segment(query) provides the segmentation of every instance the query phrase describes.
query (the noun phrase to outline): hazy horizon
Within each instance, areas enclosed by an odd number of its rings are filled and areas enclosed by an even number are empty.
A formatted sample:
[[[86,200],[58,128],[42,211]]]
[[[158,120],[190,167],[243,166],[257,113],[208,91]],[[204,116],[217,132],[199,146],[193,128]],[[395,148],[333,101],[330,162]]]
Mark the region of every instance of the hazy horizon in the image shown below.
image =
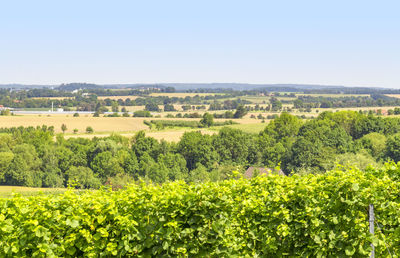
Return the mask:
[[[309,1],[283,1],[279,2],[265,1],[205,1],[194,3],[183,1],[73,1],[63,2],[26,0],[0,3],[0,84],[58,85],[62,83],[81,82],[100,84],[153,84],[176,83],[223,83],[332,85],[352,87],[373,87],[400,88],[400,49],[400,18],[397,13],[400,8],[400,3],[396,1],[337,1],[333,2]]]

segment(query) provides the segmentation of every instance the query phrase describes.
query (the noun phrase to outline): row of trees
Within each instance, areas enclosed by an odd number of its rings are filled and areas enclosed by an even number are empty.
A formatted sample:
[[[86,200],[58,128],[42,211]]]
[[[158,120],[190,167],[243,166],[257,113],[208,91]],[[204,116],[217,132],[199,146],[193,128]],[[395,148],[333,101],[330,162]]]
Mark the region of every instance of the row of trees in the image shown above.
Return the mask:
[[[333,113],[327,112],[321,113],[318,118],[304,122],[297,117],[284,113],[270,122],[260,134],[249,134],[237,129],[226,127],[214,135],[204,135],[200,132],[186,132],[178,143],[158,141],[140,132],[131,138],[114,135],[104,138],[76,138],[64,139],[62,134],[56,136],[55,142],[53,128],[17,128],[1,130],[0,139],[0,183],[15,185],[61,187],[74,182],[80,187],[96,187],[109,181],[115,184],[143,178],[159,183],[180,179],[192,182],[223,179],[228,177],[233,170],[243,171],[247,166],[260,166],[273,167],[280,164],[286,174],[308,172],[319,173],[334,167],[336,163],[345,163],[354,164],[362,168],[369,164],[377,164],[388,159],[400,161],[400,120],[396,118],[384,118],[350,111]],[[213,123],[211,116],[207,115],[200,122],[206,126]]]

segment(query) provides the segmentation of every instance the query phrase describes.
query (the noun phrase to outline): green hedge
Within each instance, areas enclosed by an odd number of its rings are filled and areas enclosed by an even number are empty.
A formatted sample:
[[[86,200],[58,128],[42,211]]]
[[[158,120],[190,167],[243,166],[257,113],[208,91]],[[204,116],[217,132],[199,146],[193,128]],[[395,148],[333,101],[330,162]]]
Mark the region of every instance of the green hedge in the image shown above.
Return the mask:
[[[230,256],[249,257],[294,256],[369,256],[371,241],[375,244],[378,257],[387,256],[389,250],[394,254],[400,253],[400,186],[399,179],[400,165],[387,164],[385,170],[364,172],[353,169],[341,169],[321,175],[315,175],[284,177],[275,175],[250,179],[236,179],[215,183],[188,185],[183,182],[168,183],[161,186],[151,185],[134,185],[125,190],[113,192],[107,190],[76,192],[71,190],[59,195],[42,195],[31,197],[16,196],[10,199],[0,199],[0,256],[113,256],[198,256],[217,257]],[[375,205],[377,220],[381,228],[373,238],[368,232],[368,206],[371,202]]]

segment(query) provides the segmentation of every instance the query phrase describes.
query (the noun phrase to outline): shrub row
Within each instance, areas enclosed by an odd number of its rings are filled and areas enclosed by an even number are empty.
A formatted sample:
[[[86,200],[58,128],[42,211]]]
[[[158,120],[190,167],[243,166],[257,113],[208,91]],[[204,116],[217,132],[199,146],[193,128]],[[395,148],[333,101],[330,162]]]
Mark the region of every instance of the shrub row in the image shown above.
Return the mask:
[[[198,121],[191,121],[181,120],[183,121],[175,120],[152,120],[149,122],[145,120],[144,123],[145,124],[151,127],[153,123],[157,128],[174,127],[182,127],[197,128],[201,128],[205,126]],[[213,126],[222,126],[227,125],[238,124],[238,123],[231,120],[226,120],[228,121],[220,122],[213,122]]]
[[[189,256],[200,257],[249,256],[253,257],[290,256],[333,256],[368,256],[371,250],[370,244],[374,243],[378,257],[387,256],[389,249],[393,255],[400,252],[400,213],[399,184],[400,165],[387,164],[385,169],[381,171],[371,169],[365,172],[354,169],[340,169],[321,175],[315,175],[284,177],[275,175],[245,179],[234,179],[220,182],[189,185],[182,182],[167,183],[160,186],[139,184],[114,192],[107,190],[76,192],[71,190],[59,195],[26,197],[15,196],[10,199],[0,199],[0,256],[87,256],[91,257],[116,255],[145,257],[156,256]],[[376,217],[380,227],[374,237],[368,233],[368,204],[375,204]]]

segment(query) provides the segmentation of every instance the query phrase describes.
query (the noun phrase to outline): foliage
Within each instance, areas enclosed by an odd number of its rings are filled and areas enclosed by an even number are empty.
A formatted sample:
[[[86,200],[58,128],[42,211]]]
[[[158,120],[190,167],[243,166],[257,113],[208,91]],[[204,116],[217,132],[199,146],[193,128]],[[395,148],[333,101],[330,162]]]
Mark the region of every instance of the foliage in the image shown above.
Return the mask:
[[[149,103],[145,105],[145,110],[148,111],[152,111],[159,112],[160,110],[157,104],[153,103]]]
[[[205,112],[207,113],[204,113],[203,117],[200,121],[200,124],[204,127],[208,127],[212,126],[214,122],[213,119],[213,115],[209,113]]]
[[[312,175],[285,177],[274,175],[250,179],[228,180],[216,183],[187,184],[182,181],[160,185],[145,184],[131,185],[126,190],[114,191],[104,190],[80,192],[70,191],[57,195],[40,195],[29,197],[14,196],[10,199],[0,199],[0,256],[30,257],[35,256],[84,256],[95,257],[99,256],[180,257],[278,257],[282,256],[297,257],[368,257],[373,243],[378,257],[385,257],[390,249],[392,254],[400,253],[400,202],[396,191],[400,186],[400,165],[388,164],[384,170],[369,169],[365,172],[354,169],[337,169],[322,175]],[[375,231],[375,236],[369,233],[368,204],[374,204],[376,219],[380,229]]]
[[[114,178],[119,182],[132,178],[136,180],[142,179],[162,183],[175,180],[196,181],[213,181],[226,179],[228,173],[221,168],[229,166],[239,166],[244,170],[250,166],[274,168],[278,164],[286,174],[295,173],[323,173],[339,164],[351,164],[363,169],[369,164],[381,166],[383,161],[391,159],[399,162],[400,152],[400,130],[398,118],[385,118],[348,111],[349,112],[323,112],[315,119],[303,121],[296,117],[284,112],[266,125],[259,123],[264,129],[260,134],[245,131],[245,125],[235,128],[214,128],[220,131],[212,135],[205,135],[200,132],[186,132],[178,143],[169,143],[146,136],[144,132],[139,132],[132,138],[115,135],[103,138],[95,137],[91,139],[75,138],[64,139],[63,134],[57,135],[54,142],[54,127],[4,128],[0,130],[0,184],[28,186],[59,187],[67,186],[70,182],[69,169],[74,167],[80,169],[79,173],[73,169],[74,173],[89,178],[93,177],[103,184]],[[199,121],[177,120],[164,120],[144,121],[150,126],[159,129],[167,127],[184,127],[199,128],[203,126]],[[98,187],[97,183],[78,182],[78,187]],[[212,126],[231,125],[231,121],[219,122],[216,118]],[[91,133],[93,128],[89,127],[87,132]]]
[[[140,111],[135,111],[133,115],[133,117],[152,117],[151,113],[149,111],[143,110],[138,110]]]
[[[243,105],[239,105],[237,108],[235,113],[234,114],[234,118],[241,118],[247,114],[247,111]]]
[[[86,129],[86,133],[90,134],[94,132],[93,128],[91,126],[87,126]]]
[[[66,129],[67,131],[67,126],[64,124],[62,124],[61,127],[62,132],[65,133]]]

